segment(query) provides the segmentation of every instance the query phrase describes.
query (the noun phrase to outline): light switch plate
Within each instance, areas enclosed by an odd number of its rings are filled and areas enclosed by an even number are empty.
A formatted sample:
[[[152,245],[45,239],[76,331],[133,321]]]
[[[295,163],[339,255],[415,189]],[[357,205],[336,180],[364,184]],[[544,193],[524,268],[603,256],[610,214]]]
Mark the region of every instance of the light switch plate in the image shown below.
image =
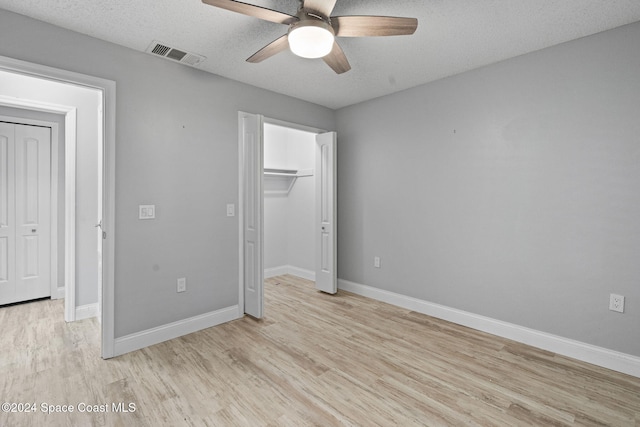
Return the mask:
[[[178,278],[177,281],[177,286],[176,290],[178,293],[187,291],[186,290],[186,278]]]
[[[227,215],[228,217],[232,217],[235,216],[235,205],[233,204],[227,204]]]
[[[139,219],[143,220],[154,219],[155,219],[155,205],[139,205]]]

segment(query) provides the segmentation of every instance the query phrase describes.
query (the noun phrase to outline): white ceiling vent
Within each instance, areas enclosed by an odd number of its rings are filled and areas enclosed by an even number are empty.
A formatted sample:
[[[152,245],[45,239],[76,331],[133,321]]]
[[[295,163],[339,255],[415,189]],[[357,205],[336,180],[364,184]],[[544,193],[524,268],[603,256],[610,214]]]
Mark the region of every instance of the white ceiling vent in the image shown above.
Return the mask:
[[[145,52],[160,56],[191,66],[196,66],[203,62],[206,58],[204,56],[187,52],[182,50],[171,47],[166,44],[154,40],[149,46]]]

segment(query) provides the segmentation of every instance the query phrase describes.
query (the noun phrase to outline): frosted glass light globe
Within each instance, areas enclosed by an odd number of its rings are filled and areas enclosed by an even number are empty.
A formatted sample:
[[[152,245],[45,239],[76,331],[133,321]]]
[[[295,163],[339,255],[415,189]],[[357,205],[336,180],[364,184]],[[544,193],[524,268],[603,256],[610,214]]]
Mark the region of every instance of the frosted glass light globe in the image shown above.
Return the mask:
[[[312,25],[300,25],[293,28],[288,35],[288,40],[291,51],[298,56],[305,58],[320,58],[325,56],[330,53],[333,47],[334,39],[334,35],[328,30],[320,26]]]

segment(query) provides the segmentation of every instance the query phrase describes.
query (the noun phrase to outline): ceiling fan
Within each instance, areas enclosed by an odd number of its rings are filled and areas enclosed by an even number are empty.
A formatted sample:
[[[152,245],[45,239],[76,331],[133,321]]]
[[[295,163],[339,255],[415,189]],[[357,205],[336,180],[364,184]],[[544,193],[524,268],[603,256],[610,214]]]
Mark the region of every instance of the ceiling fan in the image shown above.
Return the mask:
[[[330,16],[337,0],[300,0],[299,10],[295,16],[267,8],[233,0],[201,0],[205,4],[255,17],[263,20],[290,26],[287,33],[264,47],[246,60],[252,63],[258,63],[289,48],[294,54],[306,58],[321,58],[338,74],[349,71],[351,67],[344,53],[336,41],[334,37],[354,37],[408,35],[412,34],[417,30],[418,21],[414,18],[379,16]]]

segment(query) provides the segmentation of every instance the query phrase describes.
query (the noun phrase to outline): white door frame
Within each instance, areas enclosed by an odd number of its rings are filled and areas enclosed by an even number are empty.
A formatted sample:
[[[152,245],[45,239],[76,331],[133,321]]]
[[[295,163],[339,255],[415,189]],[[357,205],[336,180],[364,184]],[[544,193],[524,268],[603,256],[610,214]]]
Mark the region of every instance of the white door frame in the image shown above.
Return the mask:
[[[47,127],[51,129],[51,152],[50,189],[51,193],[50,232],[50,291],[51,299],[59,299],[64,297],[64,290],[58,289],[58,212],[58,176],[59,144],[58,140],[59,128],[58,123],[54,122],[30,119],[19,117],[4,116],[0,115],[0,121],[36,126]]]
[[[113,81],[0,56],[0,70],[20,74],[28,77],[53,81],[64,84],[83,87],[100,91],[102,95],[102,109],[97,113],[101,116],[99,133],[99,145],[103,162],[103,194],[102,227],[107,237],[103,240],[102,265],[102,288],[99,292],[99,307],[102,324],[102,358],[114,357],[115,331],[114,320],[114,265],[115,247],[114,242],[115,218],[115,103],[116,87]],[[75,194],[76,172],[76,135],[77,107],[43,102],[36,100],[5,96],[0,93],[0,105],[18,108],[23,108],[65,115],[65,288],[65,321],[75,321]]]
[[[242,118],[248,114],[256,115],[262,118],[262,129],[260,133],[263,136],[264,124],[276,125],[318,134],[327,132],[326,130],[318,128],[277,119],[266,117],[256,113],[248,113],[240,111],[238,115],[239,127],[238,142],[239,164],[239,196],[238,200],[239,206],[238,211],[239,233],[239,294],[238,317],[244,316],[244,282],[245,260],[244,255],[245,251],[244,244],[244,213],[246,209],[245,204],[244,184],[250,177],[251,172],[258,174],[262,178],[262,162],[256,166],[256,170],[252,171],[246,170],[245,165],[245,153],[243,149]],[[255,201],[256,205],[262,205],[261,201],[264,197],[263,191],[255,195],[262,199]],[[258,214],[259,218],[255,219],[262,225],[264,212],[261,209]],[[258,248],[259,253],[254,256],[263,258],[263,246],[260,244]],[[264,233],[264,227],[260,226],[262,237],[263,241]],[[261,136],[259,143],[264,147],[264,140]]]

